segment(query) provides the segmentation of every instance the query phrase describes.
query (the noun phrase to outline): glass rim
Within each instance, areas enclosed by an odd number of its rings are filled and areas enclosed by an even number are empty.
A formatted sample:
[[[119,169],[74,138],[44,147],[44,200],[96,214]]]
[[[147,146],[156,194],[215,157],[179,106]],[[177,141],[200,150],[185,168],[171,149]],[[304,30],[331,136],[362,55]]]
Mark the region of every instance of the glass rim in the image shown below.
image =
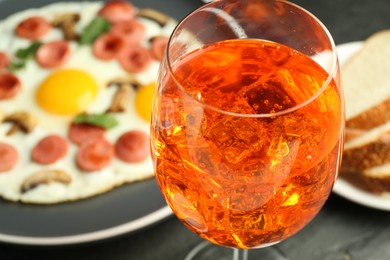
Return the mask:
[[[184,93],[190,98],[204,107],[222,114],[238,117],[263,118],[267,118],[279,116],[287,114],[294,112],[307,105],[311,103],[321,95],[329,85],[333,79],[333,77],[338,69],[338,59],[336,47],[334,40],[332,36],[326,26],[313,14],[304,8],[296,4],[286,0],[272,0],[272,1],[281,3],[292,6],[297,9],[304,12],[312,18],[323,30],[329,41],[331,46],[332,56],[332,63],[331,68],[326,80],[318,90],[312,95],[304,101],[292,107],[273,113],[257,113],[251,114],[232,112],[217,108],[211,105],[206,102],[201,101],[197,99],[187,91],[177,79],[171,65],[171,62],[169,58],[171,42],[173,38],[172,36],[176,33],[178,29],[190,16],[207,8],[213,5],[213,1],[206,4],[196,9],[185,16],[176,26],[170,36],[164,55],[167,63],[168,71],[176,84],[181,90]],[[318,62],[314,61],[321,67],[322,67]],[[254,38],[246,38],[249,39],[256,39]]]

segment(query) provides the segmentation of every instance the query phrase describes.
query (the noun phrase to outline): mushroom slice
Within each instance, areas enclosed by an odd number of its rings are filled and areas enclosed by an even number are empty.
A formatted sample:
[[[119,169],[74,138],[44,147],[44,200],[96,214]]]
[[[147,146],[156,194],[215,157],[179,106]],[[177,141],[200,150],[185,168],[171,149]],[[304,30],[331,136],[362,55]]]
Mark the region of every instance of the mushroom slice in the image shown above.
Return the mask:
[[[53,26],[60,28],[63,32],[65,40],[75,40],[79,37],[78,36],[76,32],[76,24],[80,19],[80,15],[77,13],[67,13],[56,17],[52,22]]]
[[[128,103],[128,99],[131,91],[131,88],[138,89],[138,88],[141,84],[139,82],[132,78],[128,78],[124,79],[120,78],[120,79],[113,80],[108,83],[108,87],[116,87],[118,88],[114,96],[110,106],[107,110],[106,112],[109,112],[116,113],[125,111],[126,105]]]
[[[3,121],[6,116],[6,115],[0,108],[0,123]]]
[[[54,182],[59,182],[65,184],[69,184],[71,181],[71,176],[67,173],[61,170],[43,170],[38,172],[31,175],[25,179],[21,187],[21,192],[24,193],[42,184],[48,184]]]
[[[110,86],[108,87],[115,85],[120,86],[127,85],[133,87],[136,91],[141,85],[141,83],[132,77],[127,77],[125,78],[117,78],[112,80],[108,82],[107,86]]]
[[[5,122],[11,122],[14,124],[13,125],[6,135],[11,135],[17,131],[17,130],[21,130],[26,133],[29,133],[33,131],[36,126],[38,122],[36,118],[31,114],[27,112],[23,111],[18,111],[20,112],[15,112],[11,114],[5,116],[2,121]]]
[[[159,24],[162,28],[163,27],[172,19],[170,17],[163,13],[154,9],[148,8],[141,8],[138,13],[138,16],[152,20]]]

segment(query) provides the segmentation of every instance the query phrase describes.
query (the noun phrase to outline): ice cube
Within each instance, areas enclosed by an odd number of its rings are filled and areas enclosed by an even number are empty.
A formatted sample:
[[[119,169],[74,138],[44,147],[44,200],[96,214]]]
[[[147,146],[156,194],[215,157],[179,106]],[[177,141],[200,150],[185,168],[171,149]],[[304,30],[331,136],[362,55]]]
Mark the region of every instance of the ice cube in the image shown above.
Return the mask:
[[[213,141],[224,158],[230,163],[236,164],[241,162],[255,151],[261,149],[263,141],[262,138],[266,137],[265,129],[259,120],[254,118],[235,117],[233,118],[223,119],[214,123],[209,132],[209,138]]]
[[[210,129],[209,134],[209,136],[213,142],[217,145],[218,148],[222,149],[230,145],[234,142],[234,137],[229,126],[227,126],[221,123],[217,123]]]
[[[271,79],[267,81],[251,88],[244,93],[244,96],[247,102],[253,109],[256,113],[261,114],[275,113],[286,109],[291,107],[295,105],[295,102],[290,98],[288,94],[284,89],[281,83],[275,79]]]

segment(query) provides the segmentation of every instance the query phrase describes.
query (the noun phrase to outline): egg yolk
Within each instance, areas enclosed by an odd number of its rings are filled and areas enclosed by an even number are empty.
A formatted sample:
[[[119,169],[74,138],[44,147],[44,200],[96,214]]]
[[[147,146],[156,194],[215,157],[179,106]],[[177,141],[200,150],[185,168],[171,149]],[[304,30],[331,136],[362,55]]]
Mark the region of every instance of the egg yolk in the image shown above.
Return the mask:
[[[91,75],[83,71],[76,69],[63,69],[55,72],[48,76],[38,88],[36,94],[36,99],[41,108],[50,113],[61,115],[70,115],[79,113],[85,111],[87,107],[96,97],[98,90],[98,85]]]
[[[135,100],[135,106],[138,113],[141,117],[142,118],[149,122],[150,122],[151,118],[152,101],[154,92],[155,84],[156,83],[151,83],[151,84],[144,86],[140,87],[137,92],[137,94]]]

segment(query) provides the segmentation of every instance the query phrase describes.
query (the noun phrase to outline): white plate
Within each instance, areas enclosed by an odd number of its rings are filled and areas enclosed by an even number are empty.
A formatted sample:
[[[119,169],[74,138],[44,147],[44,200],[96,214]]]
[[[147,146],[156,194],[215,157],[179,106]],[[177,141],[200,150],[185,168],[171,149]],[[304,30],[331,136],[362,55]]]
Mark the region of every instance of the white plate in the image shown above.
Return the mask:
[[[349,200],[362,205],[373,208],[383,210],[390,211],[390,195],[388,194],[379,195],[368,192],[357,187],[342,178],[338,178],[333,189],[335,193]],[[361,48],[363,44],[362,42],[352,42],[339,45],[337,47],[341,69],[345,65],[349,58]]]

